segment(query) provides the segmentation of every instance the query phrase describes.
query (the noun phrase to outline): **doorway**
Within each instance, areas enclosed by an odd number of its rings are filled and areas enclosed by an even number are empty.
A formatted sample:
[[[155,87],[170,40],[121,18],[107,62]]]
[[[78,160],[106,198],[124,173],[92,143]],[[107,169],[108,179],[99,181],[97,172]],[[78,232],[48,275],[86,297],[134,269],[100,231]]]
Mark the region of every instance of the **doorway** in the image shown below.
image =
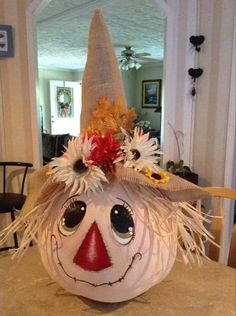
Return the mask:
[[[50,80],[50,109],[51,117],[49,129],[43,122],[43,131],[55,135],[60,134],[64,134],[68,133],[72,136],[78,136],[80,132],[80,123],[78,119],[80,117],[81,107],[81,84],[77,82],[66,81]],[[43,117],[47,117],[44,114]]]
[[[165,60],[166,58],[165,64],[163,68],[163,87],[165,87],[165,90],[162,91],[162,105],[163,103],[161,130],[164,131],[164,126],[167,124],[163,123],[168,121],[167,115],[172,115],[170,114],[175,112],[172,110],[175,105],[174,104],[170,97],[171,94],[175,85],[173,76],[170,75],[170,71],[168,71],[169,67],[169,62],[174,60],[173,55],[175,50],[173,48],[173,43],[170,42],[168,46],[169,48],[165,53]],[[36,30],[36,22],[33,17],[38,15],[36,14],[41,11],[46,5],[51,2],[47,0],[35,0],[32,4],[30,9],[28,11],[28,26],[31,22],[31,36],[27,42],[32,43],[34,38],[33,34]],[[165,13],[167,20],[170,8],[167,7],[165,1],[160,0],[155,2],[155,5],[161,7]],[[168,133],[162,133],[162,147],[166,146],[166,153],[168,154],[169,145],[168,143],[170,139],[171,143],[171,137],[168,141]],[[169,26],[172,27],[171,23],[166,25],[168,37],[166,36],[167,43],[169,35],[173,34],[173,29],[169,29]],[[35,68],[35,53],[31,55],[32,59],[28,62],[31,64],[31,68]],[[35,75],[33,82],[37,83],[38,74],[36,70],[31,74]],[[166,93],[166,87],[170,87],[168,95]],[[137,97],[141,100],[141,89],[139,90],[140,95]],[[155,108],[152,112],[151,117],[153,117],[155,113],[154,112]],[[40,145],[40,141],[38,140],[34,143]],[[164,110],[169,107],[168,112]],[[155,78],[150,79],[158,79],[155,75]],[[36,139],[36,132],[34,136]],[[34,104],[35,108],[36,106],[35,102]],[[149,1],[153,3],[154,1]],[[171,22],[171,17],[169,21]],[[141,104],[138,105],[141,107]],[[35,120],[35,117],[32,119]],[[38,118],[37,123],[38,125]],[[141,86],[141,80],[140,83]]]

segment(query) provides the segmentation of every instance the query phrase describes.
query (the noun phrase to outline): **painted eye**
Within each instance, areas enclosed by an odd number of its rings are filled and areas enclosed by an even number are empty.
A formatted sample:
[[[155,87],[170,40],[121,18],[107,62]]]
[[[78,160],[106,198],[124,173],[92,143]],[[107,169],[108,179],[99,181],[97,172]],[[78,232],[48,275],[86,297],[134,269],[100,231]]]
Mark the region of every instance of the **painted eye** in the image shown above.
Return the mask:
[[[123,205],[117,204],[112,207],[110,215],[111,222],[112,232],[116,240],[121,244],[125,245],[129,243],[134,237],[135,232],[134,223],[133,219],[131,215],[131,212],[126,204]]]
[[[75,200],[73,199],[67,202],[65,206],[65,211],[63,216],[60,221],[59,226],[59,230],[63,235],[68,236],[72,235],[75,232],[82,221],[85,215],[87,206],[85,202],[79,200]]]

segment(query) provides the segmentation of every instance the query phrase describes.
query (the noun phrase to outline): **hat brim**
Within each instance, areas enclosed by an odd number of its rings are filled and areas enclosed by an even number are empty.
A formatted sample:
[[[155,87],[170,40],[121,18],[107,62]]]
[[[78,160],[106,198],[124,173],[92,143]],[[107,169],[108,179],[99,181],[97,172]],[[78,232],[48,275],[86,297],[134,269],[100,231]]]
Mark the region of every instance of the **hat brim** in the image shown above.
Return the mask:
[[[114,181],[122,181],[152,188],[152,189],[156,190],[156,195],[174,202],[194,201],[205,197],[209,197],[210,194],[200,187],[188,181],[181,178],[170,173],[166,172],[169,177],[169,181],[166,183],[155,183],[150,179],[142,173],[138,172],[131,168],[125,168],[121,163],[117,163],[115,168],[114,177]],[[47,165],[36,171],[29,176],[29,185],[28,183],[29,190],[26,201],[23,207],[22,212],[27,212],[34,207],[45,190],[48,191],[48,187],[51,182],[48,179],[47,173],[48,171],[48,165]]]
[[[195,201],[195,200],[206,197],[209,197],[209,193],[202,188],[190,182],[172,174],[167,172],[166,173],[169,177],[169,181],[166,183],[155,183],[150,179],[142,173],[138,172],[131,168],[126,168],[121,164],[116,164],[115,177],[120,181],[125,181],[131,183],[135,183],[139,185],[144,186],[150,187],[157,190],[157,195],[167,199],[173,202]]]

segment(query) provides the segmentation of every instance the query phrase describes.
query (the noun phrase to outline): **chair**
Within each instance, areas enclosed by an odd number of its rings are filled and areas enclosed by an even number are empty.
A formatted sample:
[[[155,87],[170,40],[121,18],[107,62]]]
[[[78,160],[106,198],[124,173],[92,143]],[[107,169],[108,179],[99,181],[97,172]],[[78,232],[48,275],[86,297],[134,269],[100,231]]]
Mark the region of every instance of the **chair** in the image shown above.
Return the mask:
[[[3,172],[3,178],[2,193],[0,193],[0,214],[10,213],[11,217],[11,221],[15,221],[15,210],[20,210],[25,202],[26,196],[22,193],[24,193],[24,189],[25,181],[28,169],[28,168],[33,167],[33,163],[19,162],[0,162],[0,166]],[[20,193],[15,193],[11,192],[10,188],[12,177],[10,176],[14,173],[9,173],[9,171],[12,167],[17,167],[17,170],[14,168],[14,172],[18,171],[16,175],[23,174],[23,176],[19,182]],[[5,247],[0,249],[0,251],[6,250],[12,248],[18,248],[18,242],[16,233],[14,233],[14,247]]]
[[[214,212],[210,212],[214,215],[222,218],[213,218],[212,223],[211,231],[220,247],[218,257],[217,259],[216,248],[214,245],[209,245],[209,257],[216,260],[220,263],[227,265],[228,261],[233,230],[233,226],[235,221],[235,207],[236,193],[236,189],[220,187],[204,187],[203,189],[209,193],[212,197]],[[197,203],[197,208],[200,209],[201,207],[202,201],[199,200]]]

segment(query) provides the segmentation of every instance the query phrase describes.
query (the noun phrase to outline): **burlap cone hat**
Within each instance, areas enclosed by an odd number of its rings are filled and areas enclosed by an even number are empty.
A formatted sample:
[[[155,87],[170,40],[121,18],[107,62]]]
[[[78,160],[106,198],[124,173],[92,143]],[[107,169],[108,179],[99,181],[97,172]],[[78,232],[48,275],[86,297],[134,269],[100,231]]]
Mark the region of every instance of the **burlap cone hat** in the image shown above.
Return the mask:
[[[109,100],[110,110],[109,114],[118,105],[119,111],[118,115],[115,115],[116,119],[125,116],[125,112],[128,111],[127,107],[121,78],[116,57],[113,48],[111,39],[105,22],[101,12],[97,10],[94,14],[90,27],[88,47],[88,54],[86,66],[83,77],[82,88],[82,107],[80,123],[81,127],[81,135],[85,135],[87,129],[91,122],[96,123],[96,115],[92,115],[102,112],[97,109],[100,97],[106,98],[106,107],[108,107],[107,100]],[[207,195],[205,191],[199,187],[172,174],[165,172],[166,177],[168,181],[158,183],[149,177],[146,176],[144,172],[131,167],[125,167],[124,161],[119,161],[114,163],[114,167],[111,173],[107,178],[111,181],[134,183],[141,186],[149,187],[156,192],[157,196],[167,199],[173,202],[192,201]],[[26,212],[37,204],[38,198],[48,191],[48,187],[57,181],[62,183],[63,181],[61,177],[54,179],[47,175],[50,168],[50,163],[49,166],[45,166],[30,176],[29,187],[29,194],[22,212]],[[53,164],[53,168],[57,169],[57,161],[67,155],[66,151],[62,157],[57,158]],[[66,171],[63,172],[64,186],[68,185]],[[107,117],[104,115],[105,126]],[[99,124],[103,123],[99,117]],[[85,186],[88,190],[89,184]],[[93,129],[93,134],[97,131]],[[158,170],[163,171],[158,166]],[[156,174],[155,170],[152,174]],[[69,147],[68,151],[72,150]]]
[[[113,101],[120,99],[123,107],[127,109],[122,82],[115,53],[113,49],[112,42],[105,22],[101,12],[97,10],[94,14],[90,27],[87,62],[83,78],[83,97],[81,119],[81,125],[83,128],[89,125],[92,118],[92,111],[96,108],[98,98],[102,96],[106,96]],[[172,174],[168,173],[169,181],[166,183],[155,184],[143,174],[131,168],[124,168],[121,163],[117,163],[115,169],[114,175],[118,181],[124,181],[133,182],[140,185],[149,186],[157,189],[162,196],[174,201],[196,200],[207,193],[199,187]]]
[[[127,107],[123,87],[118,66],[117,59],[114,53],[111,39],[104,19],[100,11],[96,10],[90,25],[87,60],[85,70],[83,75],[82,90],[82,107],[80,121],[81,131],[88,126],[92,118],[92,111],[96,108],[99,97],[104,96],[111,100],[119,100],[124,110],[128,108]]]

